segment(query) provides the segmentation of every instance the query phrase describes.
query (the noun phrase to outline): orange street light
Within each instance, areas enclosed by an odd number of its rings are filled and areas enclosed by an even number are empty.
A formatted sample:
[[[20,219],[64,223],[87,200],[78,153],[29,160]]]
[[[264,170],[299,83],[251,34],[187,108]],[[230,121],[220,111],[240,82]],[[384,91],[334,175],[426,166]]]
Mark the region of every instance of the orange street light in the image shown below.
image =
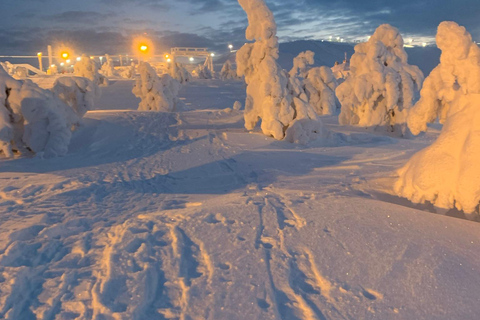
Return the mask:
[[[62,52],[61,55],[62,58],[66,60],[67,58],[68,60],[69,54],[68,52],[67,52]]]

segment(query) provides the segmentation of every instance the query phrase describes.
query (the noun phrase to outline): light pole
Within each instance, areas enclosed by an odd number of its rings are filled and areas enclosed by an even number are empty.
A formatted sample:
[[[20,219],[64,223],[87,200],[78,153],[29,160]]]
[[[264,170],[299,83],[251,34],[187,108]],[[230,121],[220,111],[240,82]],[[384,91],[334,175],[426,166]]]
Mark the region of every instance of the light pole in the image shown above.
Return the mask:
[[[42,52],[38,52],[37,55],[39,63],[39,68],[42,72],[43,70],[42,56]]]

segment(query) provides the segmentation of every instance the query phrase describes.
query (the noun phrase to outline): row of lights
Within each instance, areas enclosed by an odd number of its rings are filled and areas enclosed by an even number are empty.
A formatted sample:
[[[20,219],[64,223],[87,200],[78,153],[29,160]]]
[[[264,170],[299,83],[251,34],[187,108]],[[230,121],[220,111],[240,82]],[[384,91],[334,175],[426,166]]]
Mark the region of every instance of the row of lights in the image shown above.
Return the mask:
[[[61,57],[65,62],[61,62],[59,66],[65,66],[66,63],[67,65],[71,63],[70,54],[70,53],[66,51],[62,51],[60,55]],[[150,50],[149,46],[146,44],[141,44],[138,48],[139,52],[143,54],[148,54]],[[171,62],[171,59],[168,53],[165,56],[167,62]],[[233,49],[233,45],[229,43],[228,47],[231,51]],[[40,59],[42,56],[42,52],[38,52],[37,54]],[[191,57],[190,56],[189,61],[193,62],[195,58]],[[212,52],[209,56],[213,57],[216,55]],[[77,57],[76,59],[77,61],[81,61],[81,57]],[[56,66],[54,64],[50,66],[52,67],[52,68]],[[93,59],[93,56],[89,58]],[[100,60],[102,60],[102,57],[100,57]]]

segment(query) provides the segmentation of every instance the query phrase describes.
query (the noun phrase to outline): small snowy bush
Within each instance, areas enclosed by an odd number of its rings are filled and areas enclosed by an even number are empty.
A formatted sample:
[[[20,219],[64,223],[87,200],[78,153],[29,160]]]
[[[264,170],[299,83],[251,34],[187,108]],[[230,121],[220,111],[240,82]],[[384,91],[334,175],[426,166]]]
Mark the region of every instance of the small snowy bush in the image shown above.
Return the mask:
[[[61,156],[66,154],[71,136],[71,126],[78,118],[72,109],[50,91],[41,88],[29,80],[15,80],[0,67],[0,146],[6,157],[13,157],[12,149],[26,154],[29,150],[47,157]]]
[[[330,68],[323,66],[321,67],[313,68],[309,70],[304,81],[304,86],[308,99],[309,103],[314,109],[318,115],[331,115],[336,113],[338,105],[335,94],[335,90],[337,86],[337,82]]]
[[[236,69],[233,68],[232,63],[228,60],[227,60],[222,67],[221,71],[219,76],[221,80],[235,80],[240,79],[238,78]]]
[[[408,119],[408,124],[413,134],[426,130],[426,124],[439,118],[444,124],[441,134],[433,144],[414,155],[406,165],[398,171],[399,177],[394,188],[399,196],[407,198],[416,203],[430,202],[441,208],[458,208],[473,217],[478,214],[478,207],[480,200],[480,136],[478,132],[480,115],[480,49],[472,40],[471,36],[465,29],[454,22],[443,22],[439,25],[436,38],[437,44],[442,52],[439,65],[429,75],[421,92],[421,98],[411,110]]]
[[[183,105],[182,101],[178,99],[177,95],[181,87],[180,83],[169,75],[165,74],[160,77],[159,78],[155,71],[147,62],[140,62],[138,70],[140,75],[132,91],[135,96],[141,99],[138,110],[145,111],[152,111],[171,112],[179,110]]]
[[[108,85],[108,80],[102,75],[98,71],[98,66],[95,61],[91,59],[87,56],[83,54],[80,61],[77,62],[74,67],[74,72],[76,76],[80,77],[84,77],[89,79],[97,85],[101,85],[105,86]]]
[[[76,115],[80,118],[82,118],[88,110],[93,110],[94,104],[94,99],[98,92],[98,86],[88,79],[83,77],[60,77],[55,82],[52,91],[55,95],[72,108]]]
[[[276,34],[277,29],[272,12],[268,8],[263,0],[239,0],[240,4],[247,14],[249,25],[246,31],[246,40],[255,40],[255,42],[245,44],[237,53],[237,76],[244,76],[247,84],[247,95],[244,114],[245,126],[248,130],[253,130],[261,119],[261,128],[264,134],[272,136],[278,140],[283,139],[289,127],[295,119],[308,119],[304,121],[318,121],[315,112],[308,104],[305,93],[296,77],[288,77],[287,73],[281,69],[277,62],[279,46]],[[311,131],[314,126],[302,126]]]
[[[407,55],[403,46],[403,40],[397,29],[385,23],[379,27],[367,42],[355,45],[355,52],[351,59],[351,74],[335,91],[341,104],[341,110],[339,121],[341,125],[356,125],[366,127],[386,126],[390,130],[394,130],[397,125],[404,126],[407,112],[412,105],[416,93],[420,90],[423,80],[423,75],[418,67],[409,65],[407,61]]]

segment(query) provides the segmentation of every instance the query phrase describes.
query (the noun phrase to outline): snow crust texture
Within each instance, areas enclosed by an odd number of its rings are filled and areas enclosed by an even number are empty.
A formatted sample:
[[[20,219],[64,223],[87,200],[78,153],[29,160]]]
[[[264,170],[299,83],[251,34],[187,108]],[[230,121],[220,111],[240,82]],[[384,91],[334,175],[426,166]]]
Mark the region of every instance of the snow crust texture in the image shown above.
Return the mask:
[[[412,106],[415,95],[421,88],[423,80],[423,75],[419,68],[408,64],[403,39],[397,29],[387,24],[379,26],[367,42],[358,44],[355,48],[355,52],[351,58],[350,75],[335,91],[342,106],[339,121],[341,125],[354,125],[366,127],[388,126],[393,128],[397,125],[406,123],[406,111]]]
[[[166,74],[159,77],[154,69],[146,62],[140,62],[138,69],[140,76],[136,81],[136,83],[132,91],[135,96],[141,99],[138,110],[143,111],[151,111],[172,112],[180,109],[183,104],[177,97],[181,86],[180,82],[174,79],[170,75]]]
[[[246,31],[246,40],[255,40],[255,42],[245,44],[236,54],[238,76],[245,76],[247,96],[245,106],[244,118],[246,130],[253,130],[261,119],[261,128],[264,134],[279,140],[283,139],[287,129],[295,119],[307,119],[315,122],[319,121],[314,110],[309,104],[300,80],[296,77],[289,76],[277,63],[278,55],[278,39],[276,35],[277,27],[272,13],[268,8],[263,0],[239,0],[240,4],[247,14],[249,25]]]
[[[456,208],[474,216],[478,214],[478,206],[480,199],[480,148],[480,135],[478,131],[480,124],[480,50],[464,27],[460,26],[454,22],[443,22],[439,25],[436,38],[437,44],[442,51],[440,63],[427,78],[421,93],[421,98],[411,111],[408,120],[409,129],[415,134],[425,131],[427,123],[438,119],[444,124],[441,134],[433,144],[414,155],[408,163],[398,171],[399,177],[395,187],[397,194],[417,203],[430,202],[441,208]]]

